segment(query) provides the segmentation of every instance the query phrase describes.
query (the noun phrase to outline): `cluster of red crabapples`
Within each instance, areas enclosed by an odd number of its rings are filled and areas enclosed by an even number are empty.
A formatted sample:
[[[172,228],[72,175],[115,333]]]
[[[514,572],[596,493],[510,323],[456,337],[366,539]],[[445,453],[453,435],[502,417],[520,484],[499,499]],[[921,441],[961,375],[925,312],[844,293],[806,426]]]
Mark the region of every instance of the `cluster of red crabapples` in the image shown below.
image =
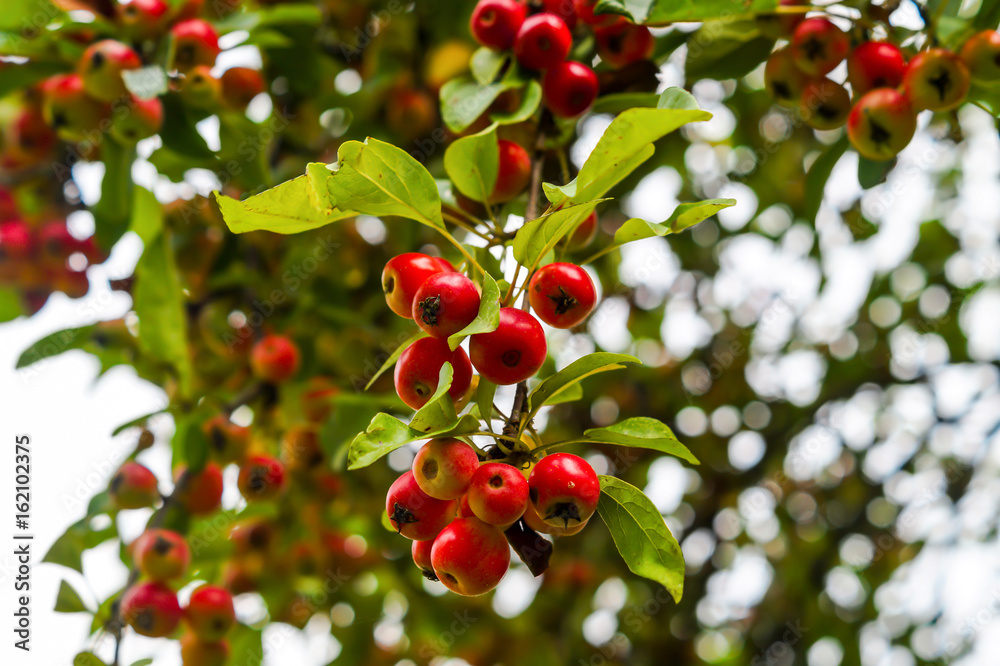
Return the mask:
[[[188,107],[201,110],[244,109],[255,96],[264,91],[264,81],[260,72],[251,68],[233,67],[217,78],[211,71],[220,52],[219,37],[211,23],[196,16],[202,10],[203,0],[190,0],[180,3],[163,0],[132,0],[115,6],[111,20],[120,39],[104,38],[89,44],[76,63],[75,72],[53,75],[22,95],[21,108],[16,117],[4,124],[4,163],[9,168],[25,168],[39,164],[50,157],[58,139],[79,144],[88,151],[98,149],[104,133],[118,143],[130,145],[159,133],[164,121],[164,107],[160,98],[143,99],[132,94],[126,85],[124,74],[154,63],[156,56],[169,46],[170,58],[166,65],[175,92]],[[86,43],[96,38],[93,32],[85,30],[74,37]],[[235,7],[239,2],[226,0],[223,4]],[[4,64],[13,69],[19,65]]]
[[[595,0],[536,0],[529,2],[518,0],[480,0],[473,13],[470,25],[473,36],[480,45],[499,51],[511,51],[518,64],[526,70],[540,72],[544,103],[554,116],[573,119],[587,110],[597,97],[599,88],[598,77],[589,66],[581,62],[567,59],[573,46],[573,31],[579,22],[591,27],[601,60],[616,69],[650,57],[655,42],[648,28],[630,23],[621,16],[594,15]]]
[[[0,287],[16,287],[27,310],[33,313],[40,309],[53,291],[61,291],[71,298],[80,298],[90,290],[85,267],[104,260],[104,256],[95,243],[93,236],[81,240],[72,235],[66,225],[66,220],[24,215],[15,202],[10,192],[0,187]]]
[[[470,335],[468,353],[461,346],[451,349],[447,338],[461,331],[473,321],[479,313],[481,297],[477,285],[444,259],[419,253],[404,253],[388,261],[382,273],[382,285],[389,308],[399,316],[413,319],[428,336],[417,340],[403,351],[395,367],[394,384],[400,399],[413,409],[419,409],[431,398],[438,384],[440,370],[445,363],[451,363],[454,375],[448,395],[457,403],[471,387],[474,367],[482,378],[498,385],[511,385],[527,380],[540,369],[547,355],[545,334],[537,318],[527,311],[512,307],[501,307],[498,326],[494,331]],[[551,263],[536,271],[528,284],[529,302],[540,320],[555,328],[570,328],[582,322],[597,303],[594,282],[582,267],[568,263]]]
[[[908,145],[916,130],[916,114],[923,110],[944,111],[955,109],[965,100],[972,81],[987,85],[1000,81],[1000,34],[991,29],[978,33],[966,41],[958,53],[939,47],[928,48],[908,57],[892,42],[865,41],[852,47],[850,36],[827,18],[783,15],[761,24],[765,32],[774,37],[788,37],[789,44],[771,53],[765,67],[766,87],[779,105],[798,109],[803,121],[815,129],[830,130],[847,124],[847,137],[858,153],[871,160],[884,161],[892,158]],[[851,89],[827,77],[846,57],[847,79]]]
[[[121,598],[119,612],[123,622],[142,635],[152,637],[165,637],[171,635],[183,619],[188,628],[180,640],[182,660],[185,666],[222,666],[228,658],[229,646],[225,636],[236,622],[232,594],[224,588],[206,584],[194,589],[185,608],[181,607],[171,582],[185,575],[191,562],[190,548],[182,535],[170,530],[151,528],[138,537],[128,548],[141,579],[130,587]]]
[[[442,438],[429,440],[416,454],[411,470],[404,473],[391,486],[386,497],[386,511],[392,526],[403,536],[412,540],[411,554],[415,563],[429,580],[439,581],[451,591],[466,597],[484,594],[496,587],[509,568],[511,551],[503,531],[521,519],[533,530],[555,536],[569,536],[581,531],[597,508],[600,492],[599,480],[593,468],[583,459],[571,454],[559,453],[543,457],[528,472],[503,462],[482,462],[473,446],[458,439]]]

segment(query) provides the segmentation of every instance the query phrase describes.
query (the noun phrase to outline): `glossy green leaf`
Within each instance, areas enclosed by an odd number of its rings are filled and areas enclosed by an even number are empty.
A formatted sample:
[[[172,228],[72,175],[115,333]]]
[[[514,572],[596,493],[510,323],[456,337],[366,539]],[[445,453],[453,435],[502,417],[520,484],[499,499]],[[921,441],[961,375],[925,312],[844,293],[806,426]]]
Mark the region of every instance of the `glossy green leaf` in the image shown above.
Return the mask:
[[[493,413],[493,405],[497,389],[497,385],[487,380],[480,376],[478,380],[478,385],[476,389],[476,403],[478,407],[480,417],[487,422],[491,421]]]
[[[595,113],[604,113],[617,114],[632,108],[644,107],[649,108],[656,108],[660,98],[657,94],[649,92],[626,92],[599,96],[590,110]]]
[[[491,120],[501,125],[506,125],[524,122],[532,117],[538,109],[543,98],[542,87],[536,80],[530,80],[521,92],[521,99],[519,104],[516,108],[509,112],[493,113],[490,117]]]
[[[584,432],[584,437],[590,441],[629,447],[649,449],[675,456],[693,464],[700,464],[699,460],[681,443],[677,440],[671,429],[659,420],[648,417],[633,417],[607,427],[590,429]]]
[[[412,430],[423,432],[452,427],[458,419],[454,403],[448,392],[452,384],[454,371],[451,363],[446,362],[441,366],[437,387],[431,397],[414,415],[409,425]]]
[[[22,314],[20,294],[18,291],[12,288],[0,287],[0,322],[4,322],[12,320],[16,318]]]
[[[662,236],[681,232],[701,222],[715,214],[720,210],[734,206],[737,202],[733,199],[713,199],[703,201],[680,204],[666,221],[662,223],[653,223],[635,218],[627,220],[616,232],[614,238],[614,246],[619,246],[626,243],[656,236]]]
[[[665,523],[663,517],[651,500],[637,488],[614,477],[600,475],[601,493],[597,512],[608,527],[616,546],[628,567],[633,573],[663,585],[677,603],[681,600],[683,592],[684,562],[680,547]]]
[[[567,389],[593,375],[617,369],[623,368],[626,363],[642,364],[635,356],[606,352],[596,352],[582,357],[540,383],[528,396],[529,411],[533,413],[542,406],[549,403]]]
[[[187,345],[187,318],[185,299],[175,261],[173,247],[165,231],[159,234],[146,246],[135,270],[136,281],[133,290],[134,309],[139,319],[139,333],[138,340],[140,349],[152,359],[173,368],[177,376],[181,395],[187,395],[190,390],[192,367]]]
[[[449,347],[454,351],[467,336],[495,331],[499,323],[499,312],[501,307],[499,287],[493,277],[486,273],[483,277],[481,299],[478,313],[475,319],[464,328],[448,338]]]
[[[591,201],[583,204],[567,206],[526,223],[518,230],[513,243],[513,255],[518,262],[532,270],[547,253],[551,251],[560,240],[570,233],[585,219],[589,216],[600,201]]]
[[[100,247],[111,248],[129,228],[134,188],[131,170],[135,155],[133,147],[123,146],[113,141],[104,141],[101,145],[101,155],[105,168],[101,184],[101,198],[91,209],[95,219],[95,237]]]
[[[732,20],[751,17],[755,14],[773,11],[778,4],[778,0],[742,0],[738,3],[731,0],[600,0],[594,9],[598,13],[616,13],[629,17],[633,22],[650,25],[661,25],[675,22],[700,21],[721,18]]]
[[[52,333],[35,342],[27,349],[20,354],[14,368],[19,369],[27,367],[42,360],[55,356],[72,349],[81,349],[89,340],[96,327],[93,325],[68,329]]]
[[[440,90],[440,99],[442,119],[449,130],[456,133],[461,133],[480,117],[491,105],[502,92],[518,86],[517,82],[505,80],[499,82],[483,84],[467,76],[453,79],[445,84]]]
[[[858,179],[859,183],[863,189],[869,189],[885,182],[888,175],[894,167],[897,161],[895,158],[885,161],[874,161],[859,155],[858,168]]]
[[[496,81],[504,67],[510,63],[511,57],[509,53],[495,51],[487,47],[481,47],[474,52],[470,62],[470,70],[475,80],[482,85],[487,85]]]
[[[698,103],[692,94],[682,88],[676,87],[670,87],[663,91],[656,102],[655,107],[661,109],[698,109]]]
[[[587,202],[600,198],[641,164],[651,157],[654,151],[652,143],[687,123],[708,120],[712,114],[698,109],[670,109],[634,108],[623,112],[613,120],[582,167],[576,179],[564,186],[558,187],[547,184],[544,188],[546,196],[554,204]]]
[[[428,334],[422,329],[418,328],[411,336],[397,346],[387,359],[375,373],[363,389],[368,390],[377,379],[396,363],[404,351],[412,344],[418,340],[428,336]]]
[[[60,583],[54,608],[55,612],[67,613],[88,612],[86,605],[76,590],[67,581],[63,580]]]
[[[72,666],[105,666],[104,662],[91,653],[87,652],[83,652],[76,655],[73,660]]]
[[[804,217],[811,222],[815,220],[823,198],[826,184],[836,164],[846,151],[849,145],[846,134],[829,146],[812,164],[806,176],[805,186]]]
[[[61,536],[57,538],[43,558],[43,562],[62,565],[82,573],[82,554],[85,550],[95,547],[103,542],[116,536],[116,527],[112,525],[104,529],[95,531],[90,529],[88,520],[86,518],[70,526]]]
[[[216,193],[214,195],[226,224],[233,233],[242,233],[259,230],[264,230],[281,234],[293,234],[321,227],[331,223],[356,216],[355,212],[320,207],[310,195],[309,178],[303,175],[241,201]]]
[[[351,470],[363,468],[375,462],[384,456],[412,442],[439,436],[456,436],[476,432],[479,428],[479,420],[466,414],[455,426],[439,432],[422,432],[412,429],[405,423],[387,413],[378,413],[372,420],[365,432],[358,434],[352,442],[348,454],[348,464],[347,469]]]
[[[499,157],[498,143],[495,124],[478,133],[457,139],[445,150],[444,161],[445,170],[452,182],[461,193],[477,202],[484,202],[489,198],[496,183],[498,173]]]
[[[689,37],[687,55],[685,63],[685,74],[688,81],[696,81],[703,78],[726,79],[743,77],[767,59],[773,48],[774,40],[762,37],[754,21],[742,21],[718,20],[707,22]]]
[[[337,167],[332,171],[319,165],[309,165],[307,174],[319,196],[327,192],[338,208],[376,216],[399,216],[408,218],[436,228],[443,228],[440,197],[434,179],[424,166],[402,149],[369,137],[365,142],[349,141],[339,146]]]

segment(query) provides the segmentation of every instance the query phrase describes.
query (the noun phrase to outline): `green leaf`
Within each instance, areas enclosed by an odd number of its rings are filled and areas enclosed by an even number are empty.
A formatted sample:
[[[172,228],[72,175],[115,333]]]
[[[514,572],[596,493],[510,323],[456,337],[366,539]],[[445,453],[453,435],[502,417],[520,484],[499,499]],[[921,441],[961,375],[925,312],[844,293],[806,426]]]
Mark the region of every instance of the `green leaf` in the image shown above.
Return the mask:
[[[617,114],[632,108],[646,107],[651,108],[656,108],[660,97],[654,93],[644,92],[629,92],[625,93],[615,93],[598,97],[591,109],[595,113],[604,113]]]
[[[531,271],[546,254],[551,251],[560,240],[575,229],[578,225],[590,215],[601,200],[575,205],[565,206],[534,220],[527,222],[518,230],[513,242],[513,253],[516,260]]]
[[[451,363],[445,362],[439,372],[439,380],[435,391],[430,398],[414,415],[409,425],[412,430],[423,432],[452,427],[458,419],[453,400],[448,393],[452,383],[454,371]]]
[[[354,212],[331,208],[320,207],[311,194],[309,177],[303,175],[241,201],[220,194],[214,193],[224,220],[231,231],[235,233],[263,230],[281,234],[294,234],[324,226],[330,223],[357,216]]]
[[[627,16],[634,22],[649,25],[661,25],[674,22],[701,21],[723,17],[733,20],[738,18],[751,17],[755,14],[773,12],[779,0],[745,0],[735,4],[732,0],[599,0],[595,8],[596,13],[615,13]]]
[[[12,320],[16,318],[22,314],[20,295],[18,291],[12,288],[0,287],[0,322],[4,322]]]
[[[365,386],[365,390],[368,390],[379,377],[387,370],[392,367],[407,348],[416,341],[429,335],[422,329],[418,328],[414,333],[403,342],[399,344]]]
[[[358,434],[351,444],[348,454],[348,469],[353,470],[362,468],[372,464],[384,456],[412,442],[442,436],[458,436],[479,431],[479,420],[469,415],[464,416],[457,425],[439,432],[422,432],[414,430],[398,419],[386,413],[378,413],[372,420],[365,432]]]
[[[486,333],[496,330],[499,323],[499,313],[501,305],[499,288],[495,280],[488,272],[483,275],[481,300],[478,313],[475,319],[461,330],[448,338],[449,347],[453,351],[458,348],[462,341],[468,336],[481,333]]]
[[[502,52],[495,51],[487,47],[479,47],[470,60],[470,69],[473,76],[477,82],[483,85],[487,85],[495,81],[503,69],[510,61],[510,54]]]
[[[577,401],[583,398],[583,389],[581,383],[576,383],[568,386],[557,394],[551,397],[545,404],[549,406]]]
[[[163,126],[159,134],[165,148],[180,156],[205,160],[216,161],[216,155],[208,146],[204,138],[196,129],[196,120],[189,115],[187,106],[183,103],[178,95],[167,95],[161,98],[164,108],[164,117]]]
[[[104,141],[101,145],[101,157],[105,167],[105,172],[102,180],[100,200],[90,209],[95,217],[95,237],[100,247],[111,248],[128,229],[132,208],[132,199],[134,190],[131,169],[134,158],[134,147],[125,147],[113,141]]]
[[[126,88],[136,97],[142,100],[149,100],[168,93],[168,80],[165,70],[160,65],[152,65],[132,70],[124,70],[121,75]]]
[[[700,464],[699,460],[681,443],[677,440],[670,428],[658,420],[650,417],[634,417],[604,428],[589,429],[584,432],[584,437],[590,441],[629,447],[654,450],[674,456],[696,465]]]
[[[687,123],[708,120],[712,114],[698,109],[668,109],[634,108],[622,113],[613,120],[584,164],[575,180],[560,188],[545,183],[545,194],[553,204],[576,203],[592,201],[601,197],[653,154],[654,150],[652,143]]]
[[[139,660],[132,663],[131,666],[148,666],[153,663],[153,658],[145,658]]]
[[[466,196],[481,203],[489,199],[496,183],[499,165],[499,153],[495,124],[480,132],[454,141],[445,151],[444,164],[446,172],[457,189]]]
[[[114,524],[103,530],[95,531],[91,530],[88,525],[88,519],[84,519],[72,525],[55,541],[43,558],[43,562],[58,564],[73,569],[82,573],[82,553],[86,550],[94,547],[117,535]]]
[[[172,246],[166,232],[157,235],[146,247],[135,269],[136,280],[133,290],[134,309],[139,319],[139,348],[154,359],[173,368],[177,374],[181,395],[189,395],[192,373],[192,366],[188,352],[186,335],[187,327],[185,296],[181,288]]]
[[[734,206],[737,202],[733,199],[714,199],[680,204],[666,221],[662,223],[653,223],[637,218],[628,219],[616,232],[614,238],[614,244],[605,250],[613,249],[623,244],[652,237],[678,233],[698,224],[723,209]]]
[[[83,652],[76,655],[73,660],[72,666],[105,666],[104,662],[91,653],[87,652]]]
[[[875,161],[859,155],[858,170],[858,177],[859,183],[863,189],[869,189],[878,185],[884,183],[889,173],[894,167],[896,163],[896,158],[886,161]]]
[[[626,363],[642,364],[638,359],[630,355],[605,352],[597,352],[582,357],[571,363],[560,371],[540,383],[528,396],[528,402],[529,412],[533,413],[571,386],[577,384],[588,377],[603,372],[623,368]]]
[[[97,326],[92,325],[81,327],[73,328],[55,332],[44,337],[34,343],[20,355],[14,368],[19,369],[27,367],[42,360],[53,357],[71,349],[82,349],[86,343],[90,341],[93,332]]]
[[[63,580],[60,584],[54,609],[57,612],[68,613],[89,612],[84,602],[78,593],[67,581]]]
[[[231,632],[228,638],[233,656],[232,663],[241,666],[260,666],[264,657],[264,648],[262,642],[262,634],[261,629],[252,628],[242,624],[237,624]]]
[[[530,80],[522,92],[521,101],[517,108],[509,112],[503,113],[495,113],[491,114],[490,119],[494,122],[503,125],[515,124],[523,122],[531,118],[540,106],[543,96],[541,85],[535,80]]]
[[[60,63],[33,61],[29,61],[22,64],[4,63],[3,75],[0,79],[0,98],[4,97],[10,93],[19,90],[26,90],[35,84],[55,74],[66,72],[69,68],[64,64]]]
[[[754,21],[735,22],[727,19],[715,21],[708,21],[689,37],[687,56],[685,64],[685,75],[688,81],[695,81],[703,78],[724,79],[739,78],[747,74],[767,59],[773,48],[774,40],[762,37]]]
[[[368,138],[365,142],[349,141],[339,146],[337,167],[333,172],[310,164],[307,174],[320,197],[326,192],[341,210],[351,210],[375,216],[395,215],[408,218],[438,229],[445,227],[441,212],[441,201],[434,179],[424,166],[403,150],[373,138]]]
[[[692,94],[681,88],[677,87],[669,87],[659,97],[655,106],[660,109],[673,109],[696,110],[699,108],[696,100]]]
[[[441,115],[447,128],[455,133],[461,133],[476,121],[492,104],[503,91],[519,86],[519,82],[505,79],[497,83],[482,84],[467,76],[450,80],[441,88],[440,95]]]
[[[826,184],[836,164],[849,146],[846,134],[829,146],[812,164],[806,176],[805,187],[805,199],[803,216],[810,222],[814,222],[822,201]]]
[[[47,0],[4,0],[3,10],[0,14],[0,30],[18,33],[18,38],[27,39],[22,34],[36,32],[44,28],[50,21],[63,17],[63,12]],[[44,18],[44,22],[39,21],[38,18]]]
[[[476,393],[476,402],[480,417],[488,423],[491,421],[493,413],[493,405],[495,396],[497,389],[497,385],[480,376],[478,382]]]
[[[679,545],[667,527],[662,516],[651,500],[637,488],[616,478],[600,475],[601,493],[597,511],[608,527],[616,546],[628,567],[633,573],[663,585],[677,603],[683,595],[684,561]]]
[[[135,187],[129,230],[139,236],[145,246],[150,244],[162,232],[164,219],[161,205],[151,191],[141,187]]]

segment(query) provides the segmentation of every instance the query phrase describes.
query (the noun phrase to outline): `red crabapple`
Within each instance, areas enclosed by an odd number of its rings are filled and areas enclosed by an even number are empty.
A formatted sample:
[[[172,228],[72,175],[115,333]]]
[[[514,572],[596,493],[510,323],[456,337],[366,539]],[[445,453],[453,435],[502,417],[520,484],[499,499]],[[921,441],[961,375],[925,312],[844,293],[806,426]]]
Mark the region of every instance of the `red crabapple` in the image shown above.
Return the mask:
[[[538,321],[528,313],[516,308],[501,308],[498,328],[491,332],[472,335],[470,339],[470,355],[473,365],[482,377],[498,385],[515,384],[532,376],[540,369],[547,355],[547,348],[544,333]]]
[[[427,540],[425,541],[413,541],[411,548],[411,555],[414,562],[421,571],[425,578],[432,581],[437,581],[438,579],[434,572],[431,562],[431,553],[434,540]]]
[[[522,516],[528,503],[528,483],[518,469],[510,465],[502,463],[485,463],[477,470],[470,483],[468,491],[469,505],[477,518],[489,524],[503,527],[511,525]]]
[[[871,160],[884,161],[892,158],[907,146],[916,129],[916,116],[910,100],[903,94],[892,88],[879,88],[869,92],[854,104],[847,121],[847,133],[852,146],[863,156]]]
[[[605,28],[595,29],[595,35],[598,51],[601,59],[614,69],[620,69],[639,61],[649,59],[652,55],[655,44],[654,38],[647,27],[625,22],[620,22]]]
[[[109,485],[109,494],[118,507],[124,509],[134,509],[150,507],[154,505],[160,497],[157,480],[150,470],[137,462],[130,461],[123,464],[112,478]]]
[[[476,518],[458,518],[453,521],[438,534],[431,549],[431,560],[435,574],[448,589],[463,596],[475,596],[483,594],[495,588],[508,570],[510,562],[510,548],[504,535],[499,529]]]
[[[418,485],[412,471],[408,471],[403,474],[390,486],[386,499],[386,511],[392,525],[400,535],[412,540],[421,541],[434,539],[443,528],[450,523],[456,514],[457,504],[454,500],[441,500],[428,496]]]
[[[176,487],[174,493],[179,504],[184,507],[187,512],[193,515],[204,515],[216,511],[220,506],[224,487],[222,470],[217,463],[209,461],[199,472],[189,473],[184,466],[180,466],[175,473],[176,478],[183,483]]]
[[[238,479],[238,487],[242,495],[248,502],[263,501],[273,498],[283,490],[285,482],[285,470],[281,462],[269,456],[261,455],[255,455],[249,457],[240,469]]]
[[[232,596],[230,592],[220,587],[205,584],[199,587],[193,591],[185,611],[185,619],[192,632],[202,640],[211,642],[221,640],[235,623],[235,614]]]
[[[300,354],[297,345],[287,337],[279,335],[267,335],[255,344],[251,352],[250,364],[255,376],[265,381],[273,383],[281,383],[293,377],[299,369],[300,361]]]
[[[911,59],[904,74],[903,87],[915,110],[929,109],[935,111],[949,110],[957,107],[964,101],[970,86],[970,76],[968,68],[957,54],[942,48],[933,48],[919,53]]]
[[[443,339],[462,330],[475,319],[478,314],[480,303],[480,294],[474,283],[462,273],[452,272],[434,274],[425,281],[415,295],[412,314],[415,321],[423,330],[433,337]]]
[[[122,75],[124,71],[142,68],[142,62],[139,56],[131,47],[112,39],[105,39],[90,45],[80,57],[77,70],[87,94],[98,101],[111,102],[128,94]]]
[[[387,304],[394,313],[404,318],[412,318],[414,298],[418,289],[431,276],[445,271],[454,272],[454,267],[447,260],[418,253],[404,253],[394,257],[387,262],[383,270],[381,281]]]
[[[428,441],[417,453],[412,464],[412,470],[416,483],[428,495],[439,500],[451,500],[460,498],[466,491],[472,478],[479,466],[479,458],[472,446],[460,440],[452,438],[439,438]]]
[[[542,86],[546,105],[555,116],[566,118],[573,118],[582,114],[592,105],[598,94],[599,88],[598,78],[592,69],[583,63],[572,61],[565,61],[550,69],[543,79]]]
[[[224,666],[228,660],[230,652],[229,644],[225,641],[211,642],[203,641],[193,634],[184,634],[180,640],[180,649],[183,666]]]
[[[518,31],[513,46],[513,52],[520,65],[528,69],[543,70],[551,68],[566,59],[572,44],[572,36],[565,22],[555,14],[547,13],[539,13],[526,18]]]
[[[848,35],[829,19],[822,17],[814,17],[806,19],[797,26],[792,36],[790,48],[796,65],[805,73],[814,76],[826,74],[835,68],[847,55],[850,44]]]
[[[503,203],[517,197],[528,185],[531,178],[531,160],[526,150],[515,142],[504,140],[498,140],[498,175],[489,199],[491,203]]]
[[[847,61],[848,77],[855,97],[859,98],[867,92],[876,88],[885,87],[898,88],[902,83],[906,67],[906,61],[900,49],[893,43],[869,41],[861,44],[852,51]]]
[[[985,84],[990,84],[1000,79],[1000,34],[995,30],[984,30],[970,37],[961,48],[960,56],[968,69],[973,80]]]
[[[529,283],[528,289],[530,305],[540,320],[551,326],[562,329],[572,328],[580,323],[590,314],[596,303],[596,291],[592,279],[582,267],[575,264],[558,262],[547,265],[536,271]]]
[[[182,576],[190,565],[191,555],[190,550],[183,536],[174,531],[156,528],[147,530],[136,539],[133,550],[133,559],[144,576],[155,581],[163,581]]]
[[[525,4],[516,0],[480,0],[471,16],[470,27],[471,31],[477,42],[484,46],[500,51],[506,50],[513,46],[516,35],[525,19],[527,11]]]
[[[127,590],[120,600],[120,613],[123,621],[134,629],[139,634],[150,637],[165,637],[172,633],[181,620],[182,612],[175,592],[161,582],[146,581],[134,585]]]
[[[596,510],[601,491],[598,476],[590,465],[580,457],[566,453],[557,453],[542,458],[535,466],[528,480],[530,500],[535,510],[545,523],[566,529],[588,520]]]
[[[205,21],[200,19],[188,19],[175,24],[171,29],[174,43],[172,64],[177,69],[182,71],[187,70],[197,65],[213,66],[220,51],[218,40],[218,35],[213,27]]]
[[[472,367],[468,356],[463,348],[459,347],[452,352],[446,341],[433,338],[422,338],[411,344],[402,354],[397,362],[394,373],[394,382],[397,393],[402,401],[414,409],[419,409],[430,399],[437,387],[442,366],[447,362],[453,366],[453,380],[448,393],[454,401],[458,401],[470,387],[472,376]]]

